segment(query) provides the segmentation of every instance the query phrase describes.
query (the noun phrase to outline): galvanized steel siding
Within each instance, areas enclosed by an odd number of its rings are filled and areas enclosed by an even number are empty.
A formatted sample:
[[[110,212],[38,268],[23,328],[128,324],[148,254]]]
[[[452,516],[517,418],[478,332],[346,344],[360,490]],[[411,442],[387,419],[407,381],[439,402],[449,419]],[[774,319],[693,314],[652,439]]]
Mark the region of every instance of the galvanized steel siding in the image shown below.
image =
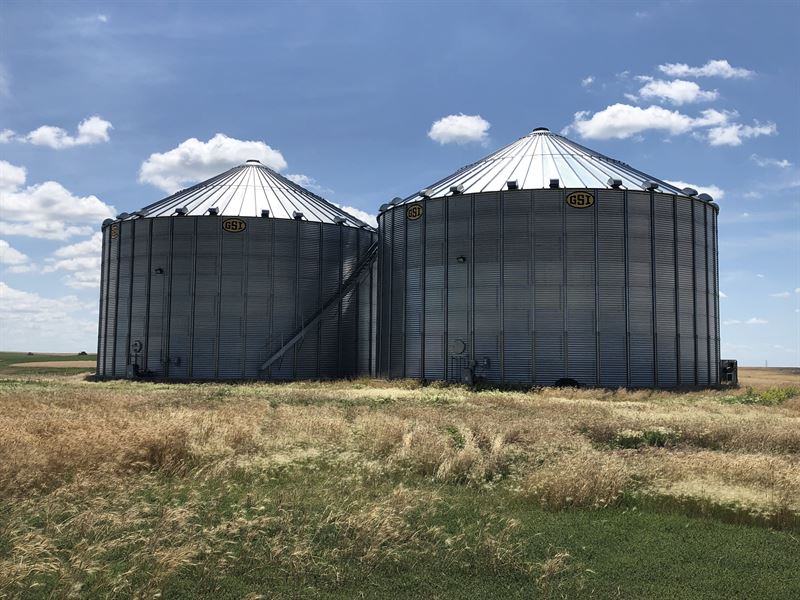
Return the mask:
[[[317,326],[267,372],[258,368],[341,288],[343,279],[352,274],[376,237],[370,230],[304,221],[246,218],[247,228],[239,233],[224,232],[218,216],[140,219],[113,224],[116,232],[112,239],[110,227],[104,227],[100,319],[98,338],[98,375],[105,377],[132,376],[134,364],[140,373],[173,379],[314,378],[350,377],[374,371],[374,306],[376,269],[369,269],[362,282],[326,313]]]
[[[569,190],[538,190],[458,195],[422,200],[423,217],[415,221],[406,217],[407,203],[380,214],[379,373],[384,376],[459,380],[462,368],[472,365],[476,374],[489,382],[551,384],[567,376],[585,385],[656,387],[707,384],[717,382],[718,342],[716,210],[702,201],[659,193],[618,190],[593,190],[596,201],[590,208],[572,209],[564,201]]]

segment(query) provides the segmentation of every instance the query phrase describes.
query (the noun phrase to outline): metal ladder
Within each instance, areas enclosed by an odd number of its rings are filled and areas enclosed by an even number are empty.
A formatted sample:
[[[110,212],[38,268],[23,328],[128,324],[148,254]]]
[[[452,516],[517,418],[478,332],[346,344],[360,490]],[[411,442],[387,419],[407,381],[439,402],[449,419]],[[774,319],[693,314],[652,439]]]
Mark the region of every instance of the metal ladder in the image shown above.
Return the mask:
[[[361,281],[370,270],[377,256],[378,243],[376,240],[367,250],[360,262],[356,266],[354,271],[342,284],[336,294],[326,301],[321,308],[300,327],[289,340],[285,343],[259,367],[260,372],[265,370],[282,358],[284,354],[303,338],[308,331],[322,318],[329,309],[336,305],[339,300]]]

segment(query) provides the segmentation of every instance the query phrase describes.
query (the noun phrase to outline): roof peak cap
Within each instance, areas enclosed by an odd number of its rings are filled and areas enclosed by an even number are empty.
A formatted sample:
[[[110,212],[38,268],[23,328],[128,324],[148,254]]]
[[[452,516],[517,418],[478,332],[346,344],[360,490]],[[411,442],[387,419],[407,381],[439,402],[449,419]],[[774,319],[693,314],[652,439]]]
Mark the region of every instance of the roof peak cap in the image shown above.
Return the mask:
[[[247,159],[245,163],[247,165],[262,165],[261,161],[257,159]]]
[[[550,133],[550,132],[549,128],[540,126],[533,129],[531,133],[537,133],[541,134],[546,133]]]

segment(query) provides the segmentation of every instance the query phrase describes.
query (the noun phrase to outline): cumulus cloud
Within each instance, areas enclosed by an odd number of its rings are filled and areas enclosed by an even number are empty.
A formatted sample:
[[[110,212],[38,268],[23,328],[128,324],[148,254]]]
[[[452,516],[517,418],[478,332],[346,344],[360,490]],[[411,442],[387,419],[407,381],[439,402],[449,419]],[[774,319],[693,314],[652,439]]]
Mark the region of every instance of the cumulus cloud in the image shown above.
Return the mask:
[[[742,322],[741,321],[736,319],[732,319],[730,320],[725,320],[721,323],[724,325],[732,325],[739,324]]]
[[[16,166],[4,160],[0,160],[0,191],[11,191],[15,190],[20,186],[24,184],[26,179],[26,169],[23,167]]]
[[[680,189],[687,188],[687,187],[692,188],[698,191],[698,193],[706,193],[716,200],[721,200],[725,195],[724,190],[714,185],[710,185],[706,186],[682,181],[675,181],[669,180],[666,182]]]
[[[104,203],[93,195],[83,197],[74,195],[59,183],[50,181],[25,187],[25,169],[0,160],[0,188],[3,192],[0,196],[0,235],[33,237],[47,239],[64,240],[74,236],[91,234],[104,219],[113,217],[115,213],[114,208]]]
[[[12,273],[22,273],[34,270],[34,266],[31,262],[28,256],[12,247],[7,241],[0,239],[0,265],[5,270]]]
[[[32,131],[20,140],[36,145],[46,146],[55,149],[60,149],[83,145],[90,145],[110,141],[109,130],[113,128],[110,122],[96,115],[79,122],[76,136],[70,135],[67,131],[59,127],[44,125]]]
[[[657,106],[652,106],[645,108],[618,103],[593,114],[589,111],[581,111],[576,113],[572,125],[568,128],[576,131],[581,137],[593,139],[607,139],[612,138],[625,139],[650,129],[665,131],[672,135],[688,132],[693,128],[694,120],[689,116]]]
[[[770,297],[781,298],[787,298],[791,296],[790,292],[786,291],[781,292],[773,293],[769,294]]]
[[[16,135],[14,131],[6,128],[7,129],[0,130],[0,143],[4,144],[12,141],[15,139]]]
[[[595,80],[594,76],[589,75],[583,79],[582,78],[581,84],[583,87],[587,87],[591,85]]]
[[[306,189],[321,195],[333,193],[332,189],[323,187],[316,179],[303,174],[287,174],[286,178]]]
[[[728,298],[727,293],[726,295],[723,291],[719,291],[719,297],[723,299]]]
[[[669,81],[647,78],[647,82],[639,91],[639,97],[646,100],[652,100],[667,101],[674,105],[681,105],[691,103],[717,100],[719,93],[715,90],[702,90],[698,84],[694,82],[678,79]]]
[[[434,122],[427,135],[432,139],[442,145],[450,143],[463,144],[474,142],[484,144],[488,143],[488,131],[492,124],[478,115],[466,115],[462,113],[457,115],[449,115]]]
[[[771,122],[763,125],[756,121],[753,126],[733,123],[711,128],[708,132],[708,140],[710,145],[715,146],[723,145],[738,146],[742,144],[743,139],[762,136],[763,135],[775,135],[777,132],[776,124]]]
[[[756,154],[751,154],[750,159],[754,162],[760,167],[766,167],[773,166],[781,168],[787,168],[792,166],[792,164],[789,160],[785,159],[778,159],[765,157],[761,157]]]
[[[336,204],[341,209],[367,224],[377,228],[377,216],[373,214],[354,207]]]
[[[676,77],[718,77],[726,79],[737,78],[748,78],[756,74],[752,71],[744,68],[738,68],[731,66],[727,60],[709,60],[705,65],[698,67],[692,67],[684,63],[667,63],[658,66],[659,70],[669,76]]]
[[[102,237],[102,232],[97,232],[90,238],[58,249],[47,260],[43,272],[65,271],[68,275],[63,279],[66,285],[73,288],[98,288],[100,284]]]
[[[285,169],[287,164],[281,152],[271,147],[262,141],[249,141],[239,140],[219,133],[206,142],[193,138],[187,139],[176,147],[164,153],[154,153],[142,163],[139,175],[139,182],[151,184],[168,193],[173,193],[189,185],[211,177],[227,169],[243,163],[249,159],[257,159],[267,166],[277,171]]]
[[[589,139],[627,139],[647,131],[661,131],[671,135],[677,135],[693,132],[713,146],[726,145],[741,145],[742,139],[777,133],[774,122],[763,125],[757,122],[752,126],[730,122],[739,115],[734,111],[722,111],[714,109],[703,110],[696,118],[680,112],[653,105],[646,108],[621,103],[617,103],[593,114],[589,111],[576,112],[573,123],[566,128],[564,132],[575,131],[582,137]]]
[[[97,302],[82,302],[77,296],[71,295],[58,298],[50,298],[34,293],[13,288],[0,280],[0,331],[4,332],[0,339],[0,343],[4,350],[66,351],[91,350],[95,347],[97,330]]]

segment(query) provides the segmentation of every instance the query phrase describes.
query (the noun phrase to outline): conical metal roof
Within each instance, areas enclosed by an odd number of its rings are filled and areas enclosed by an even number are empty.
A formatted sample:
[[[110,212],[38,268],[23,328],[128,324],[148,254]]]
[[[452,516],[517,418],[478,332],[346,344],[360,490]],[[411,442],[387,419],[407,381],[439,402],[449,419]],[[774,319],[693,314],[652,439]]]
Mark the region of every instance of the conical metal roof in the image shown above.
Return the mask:
[[[268,211],[269,218],[286,219],[298,218],[301,213],[303,220],[326,223],[340,223],[354,227],[370,227],[362,221],[255,160],[249,160],[244,164],[233,168],[221,174],[187,188],[129,215],[121,215],[121,218],[176,216],[194,216],[209,215],[245,217],[266,216],[262,211]]]
[[[424,194],[428,197],[441,197],[451,193],[451,188],[464,187],[457,192],[465,194],[508,190],[510,181],[516,181],[516,190],[549,188],[552,179],[557,179],[559,188],[612,188],[610,180],[620,180],[619,189],[643,190],[648,182],[656,183],[663,192],[677,194],[684,194],[680,189],[640,171],[618,160],[613,159],[574,142],[545,128],[536,128],[529,134],[472,164],[468,165],[425,189],[403,200],[409,202],[420,200]]]

